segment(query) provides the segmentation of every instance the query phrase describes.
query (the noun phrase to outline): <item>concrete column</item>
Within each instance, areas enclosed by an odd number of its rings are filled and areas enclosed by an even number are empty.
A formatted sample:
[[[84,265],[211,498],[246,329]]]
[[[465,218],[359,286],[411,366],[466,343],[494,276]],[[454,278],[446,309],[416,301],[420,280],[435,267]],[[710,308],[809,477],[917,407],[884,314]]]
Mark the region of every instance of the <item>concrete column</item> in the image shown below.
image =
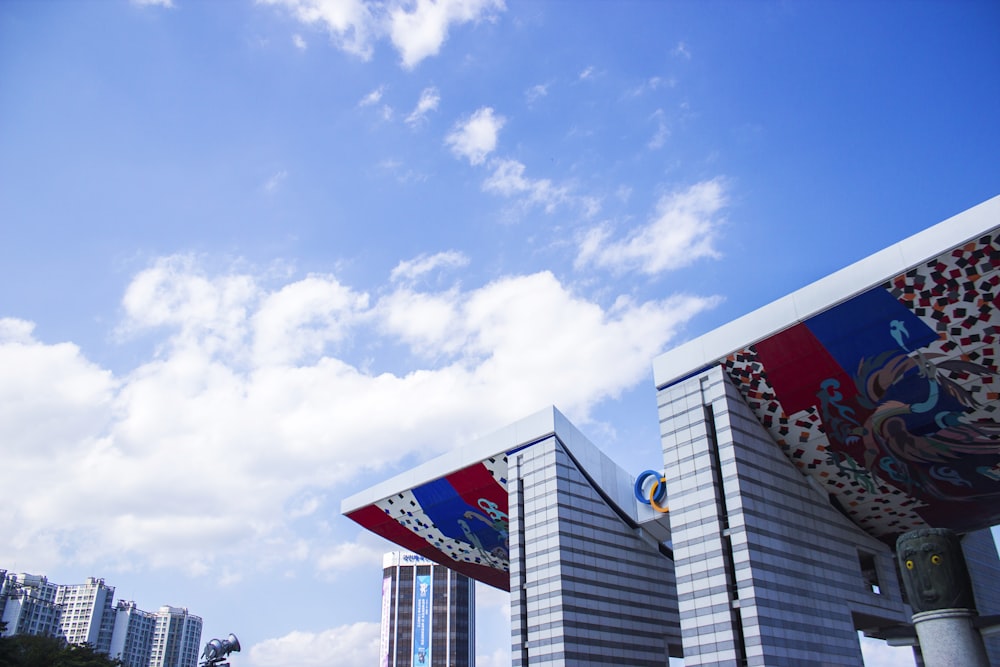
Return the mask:
[[[967,667],[990,667],[981,635],[972,622],[975,612],[968,609],[952,608],[927,611],[914,614],[912,618],[917,634],[925,667],[953,667],[958,664]]]

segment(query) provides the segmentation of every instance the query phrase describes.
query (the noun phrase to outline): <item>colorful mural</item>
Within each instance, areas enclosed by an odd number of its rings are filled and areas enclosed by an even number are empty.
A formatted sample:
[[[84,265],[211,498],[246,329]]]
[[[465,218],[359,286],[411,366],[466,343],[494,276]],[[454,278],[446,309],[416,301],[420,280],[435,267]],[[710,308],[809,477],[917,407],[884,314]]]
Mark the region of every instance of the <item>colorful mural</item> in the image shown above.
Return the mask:
[[[845,512],[870,533],[889,541],[909,529],[930,526],[966,531],[1000,523],[1000,378],[996,359],[1000,341],[1000,239],[993,233],[945,254],[728,357],[724,365],[757,417],[795,464],[822,484]]]
[[[507,481],[507,456],[499,455],[377,502],[346,515],[366,528],[408,549],[475,579],[505,590],[509,590],[509,533]]]

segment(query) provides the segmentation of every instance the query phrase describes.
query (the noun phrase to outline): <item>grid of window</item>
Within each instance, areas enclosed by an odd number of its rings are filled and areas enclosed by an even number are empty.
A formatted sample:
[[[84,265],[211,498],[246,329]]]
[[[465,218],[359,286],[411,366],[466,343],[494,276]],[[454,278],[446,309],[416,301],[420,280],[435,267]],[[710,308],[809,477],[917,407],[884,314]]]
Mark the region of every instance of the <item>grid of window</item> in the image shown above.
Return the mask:
[[[155,628],[155,615],[137,608],[134,602],[119,601],[116,606],[112,635],[111,656],[120,659],[125,667],[148,667],[150,660],[153,636]]]
[[[671,644],[679,655],[679,620],[673,600],[673,564],[610,507],[605,498],[556,438],[549,438],[515,454],[509,473],[512,554],[524,554],[511,560],[513,665],[624,665],[661,667],[666,664]]]
[[[867,535],[836,510],[789,461],[759,423],[720,368],[716,367],[658,391],[665,468],[668,479],[680,615],[686,665],[801,665],[821,656],[828,665],[857,665],[862,661],[854,619],[881,620],[887,625],[907,622],[889,547]]]
[[[383,578],[389,578],[390,604],[382,608],[387,614],[389,667],[412,667],[414,663],[414,621],[417,577],[429,576],[430,580],[430,606],[429,655],[426,663],[433,667],[470,667],[475,664],[474,645],[474,582],[465,576],[438,565],[425,564],[417,565],[398,564],[384,569]]]
[[[68,642],[76,644],[89,643],[101,652],[106,653],[110,650],[111,636],[114,618],[112,608],[114,588],[106,585],[103,579],[88,578],[85,584],[58,586],[55,601],[61,607],[60,630],[62,635]]]
[[[151,650],[150,667],[196,667],[198,658],[202,627],[202,621],[200,617],[188,613],[187,609],[164,606],[155,614],[156,618]]]

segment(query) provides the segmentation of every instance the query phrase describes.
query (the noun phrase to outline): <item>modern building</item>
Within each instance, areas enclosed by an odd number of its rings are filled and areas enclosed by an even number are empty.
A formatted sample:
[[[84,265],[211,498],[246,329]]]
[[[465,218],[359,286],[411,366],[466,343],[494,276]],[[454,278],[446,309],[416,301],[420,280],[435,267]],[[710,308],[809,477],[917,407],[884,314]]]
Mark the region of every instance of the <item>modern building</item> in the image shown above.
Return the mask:
[[[202,618],[192,614],[185,608],[162,606],[155,614],[155,623],[149,667],[196,667],[200,651],[200,644],[202,629]]]
[[[344,515],[405,548],[510,593],[513,665],[665,665],[669,654],[694,665],[862,665],[858,631],[904,644],[914,634],[892,551],[898,534],[930,525],[960,532],[980,614],[1000,614],[1000,565],[989,527],[1000,522],[1000,310],[1000,196],[971,209],[653,360],[662,446],[662,470],[622,471],[552,407],[342,501]],[[1000,645],[987,641],[992,664],[1000,664]]]
[[[380,663],[381,667],[471,667],[475,665],[475,596],[474,581],[468,577],[417,554],[406,552],[385,553],[383,561],[382,605]]]
[[[9,573],[0,568],[0,620],[5,623],[4,636],[23,634],[57,637],[74,644],[88,643],[98,651],[122,660],[125,667],[195,667],[199,658],[202,619],[189,613],[187,609],[165,606],[155,613],[140,610],[133,601],[113,603],[114,588],[98,578],[88,578],[85,583],[76,585],[61,585],[49,582],[45,576]]]
[[[134,601],[118,601],[115,608],[114,625],[109,655],[122,661],[123,667],[149,667],[153,641],[156,625],[156,614],[138,609]]]
[[[586,439],[557,410],[550,408],[344,501],[342,511],[363,526],[412,551],[489,585],[510,591],[514,665],[565,664],[665,665],[669,654],[680,656],[681,648],[667,516],[636,500],[633,479]]]
[[[0,581],[0,619],[5,625],[4,637],[20,634],[47,636],[60,636],[61,606],[55,603],[58,585],[48,582],[47,577],[27,574],[8,574],[1,570],[5,574]]]
[[[989,526],[1000,523],[1000,227],[1000,196],[945,221],[653,360],[665,465],[670,486],[673,537],[686,665],[718,664],[733,659],[753,664],[792,664],[820,654],[828,664],[858,664],[856,629],[887,636],[899,631],[892,619],[908,624],[910,613],[898,611],[899,589],[893,553],[896,538],[909,529],[947,527],[963,534],[980,613],[1000,613],[1000,570]],[[716,601],[706,606],[703,591],[715,591]],[[866,585],[858,587],[859,566]]]
[[[105,654],[109,652],[114,624],[113,602],[114,588],[106,585],[103,579],[89,577],[84,584],[72,585],[58,585],[55,602],[61,608],[60,631],[67,642],[74,644],[90,644],[97,651]]]

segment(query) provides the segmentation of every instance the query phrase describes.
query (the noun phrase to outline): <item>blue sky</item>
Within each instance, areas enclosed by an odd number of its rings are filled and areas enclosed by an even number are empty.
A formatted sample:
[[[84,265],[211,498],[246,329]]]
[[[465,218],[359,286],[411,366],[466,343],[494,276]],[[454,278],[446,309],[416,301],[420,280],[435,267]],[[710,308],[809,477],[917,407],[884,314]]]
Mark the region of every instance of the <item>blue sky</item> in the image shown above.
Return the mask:
[[[245,647],[239,665],[372,664],[377,637],[382,543],[338,515],[342,497],[552,403],[625,467],[641,471],[659,459],[651,360],[657,354],[999,193],[1000,7],[996,2],[530,2],[467,0],[368,3],[354,0],[12,2],[0,8],[0,454],[6,469],[0,523],[0,567],[47,574],[61,584],[101,575],[141,607],[186,606],[205,618],[205,640],[235,632]],[[501,595],[480,590],[479,664],[503,665],[508,634]],[[892,650],[869,664],[913,664]]]

